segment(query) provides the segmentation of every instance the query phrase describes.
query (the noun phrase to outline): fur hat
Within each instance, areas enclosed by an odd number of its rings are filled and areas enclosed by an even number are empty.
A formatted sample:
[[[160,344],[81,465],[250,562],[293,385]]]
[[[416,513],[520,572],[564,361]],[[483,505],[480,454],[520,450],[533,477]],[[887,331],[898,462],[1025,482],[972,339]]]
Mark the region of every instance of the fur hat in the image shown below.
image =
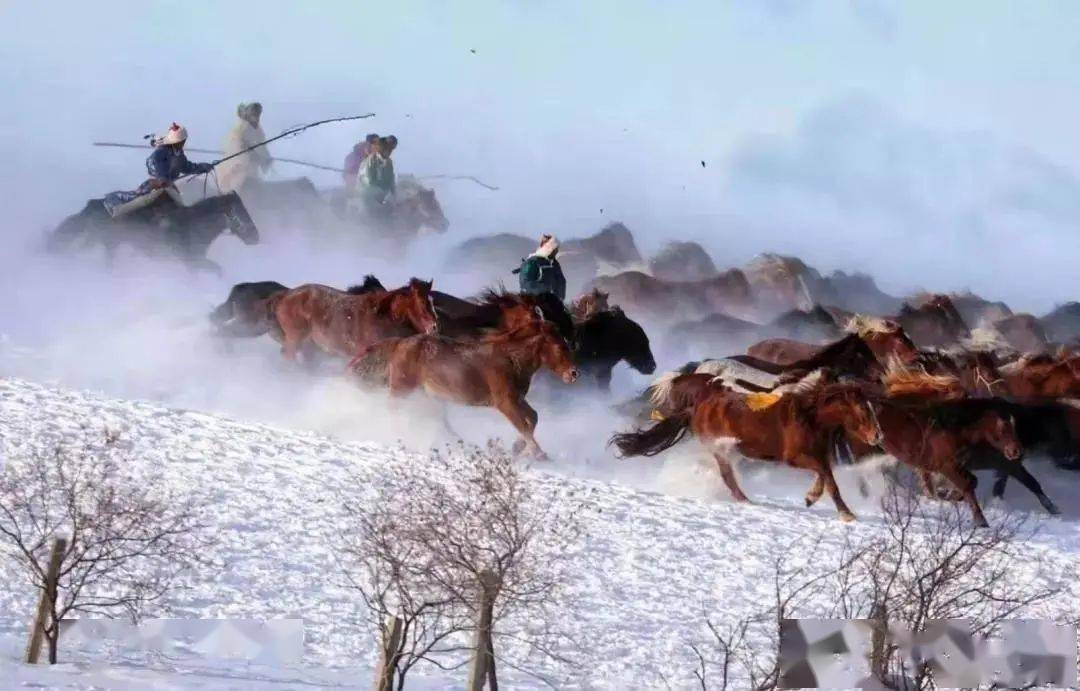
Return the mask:
[[[261,116],[262,111],[262,107],[261,103],[255,102],[250,103],[242,103],[237,106],[237,115],[244,120],[251,120],[255,117]]]
[[[559,240],[553,235],[546,234],[541,237],[538,249],[534,253],[534,255],[549,258],[553,257],[559,248]]]
[[[154,146],[172,145],[182,143],[188,138],[188,134],[185,128],[174,122],[165,135],[154,140]]]

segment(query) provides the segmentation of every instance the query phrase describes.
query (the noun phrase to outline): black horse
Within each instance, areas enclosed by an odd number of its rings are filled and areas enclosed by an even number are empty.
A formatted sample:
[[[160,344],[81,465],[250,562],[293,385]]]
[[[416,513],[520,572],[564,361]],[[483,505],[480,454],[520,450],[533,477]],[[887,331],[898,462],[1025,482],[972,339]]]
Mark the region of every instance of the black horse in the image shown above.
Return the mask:
[[[155,256],[165,255],[179,259],[192,269],[203,269],[221,273],[220,267],[206,257],[209,246],[222,232],[231,231],[246,244],[256,244],[259,239],[258,230],[239,196],[233,192],[198,202],[190,206],[179,206],[167,203],[135,212],[128,216],[114,219],[105,208],[103,199],[90,200],[82,211],[64,220],[48,238],[47,247],[50,251],[64,251],[80,241],[85,245],[99,244],[105,248],[107,258],[111,261],[120,245],[129,245],[148,255]]]
[[[643,374],[652,374],[656,368],[656,362],[652,353],[648,337],[640,325],[625,315],[619,306],[597,313],[575,328],[574,355],[583,381],[593,381],[602,391],[609,391],[613,367],[620,361],[626,361],[629,366]]]

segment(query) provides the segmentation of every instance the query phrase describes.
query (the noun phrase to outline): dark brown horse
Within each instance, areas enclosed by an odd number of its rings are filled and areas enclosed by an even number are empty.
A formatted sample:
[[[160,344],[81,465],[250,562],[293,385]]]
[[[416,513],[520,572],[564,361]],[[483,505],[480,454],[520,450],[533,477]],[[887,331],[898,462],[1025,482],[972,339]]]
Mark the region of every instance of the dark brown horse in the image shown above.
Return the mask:
[[[431,283],[413,278],[406,286],[390,291],[377,291],[356,295],[318,284],[308,284],[273,296],[265,302],[281,331],[284,356],[294,360],[300,347],[309,340],[326,352],[351,358],[368,345],[385,338],[434,333],[439,325],[431,300]]]
[[[511,331],[538,319],[552,322],[567,341],[571,343],[574,333],[573,320],[565,305],[553,294],[530,295],[488,290],[476,300],[466,300],[438,291],[432,292],[432,302],[440,321],[440,333],[449,337],[460,338],[479,336],[490,330]]]
[[[508,332],[495,332],[472,340],[454,340],[444,336],[426,335],[387,339],[366,348],[349,364],[349,369],[366,382],[387,387],[393,395],[404,395],[420,389],[437,398],[471,406],[494,407],[508,419],[521,436],[514,446],[516,454],[526,449],[539,458],[545,457],[534,436],[538,415],[525,399],[534,375],[541,366],[549,368],[567,383],[573,382],[579,377],[569,346],[552,323],[537,320]]]
[[[676,378],[672,389],[684,387],[697,392],[690,407],[644,430],[616,435],[611,440],[623,456],[654,455],[675,445],[689,431],[711,450],[725,483],[737,501],[748,501],[735,477],[731,463],[732,450],[751,458],[785,462],[794,467],[812,470],[818,477],[806,496],[806,502],[809,507],[827,490],[843,520],[854,520],[854,516],[840,495],[829,462],[834,433],[840,429],[870,445],[882,443],[881,431],[876,419],[873,403],[864,388],[854,384],[827,384],[803,393],[791,393],[760,406],[754,394],[746,395],[735,392],[714,381],[703,385],[703,375],[693,374]]]
[[[905,302],[895,319],[919,347],[947,347],[959,344],[961,340],[970,336],[969,328],[948,295],[929,295],[918,307]]]
[[[1024,451],[1012,416],[1002,411],[999,401],[991,399],[973,399],[929,404],[900,403],[887,399],[880,404],[878,419],[884,434],[884,450],[917,472],[928,495],[938,497],[933,480],[933,474],[941,475],[957,489],[956,498],[962,498],[970,507],[977,526],[988,525],[975,495],[976,478],[965,465],[968,453],[978,444],[986,444],[999,452],[1010,462],[1019,465]],[[861,440],[851,439],[852,446],[857,446]]]
[[[906,364],[914,361],[919,356],[919,351],[897,323],[884,320],[856,316],[848,326],[849,335],[837,341],[822,346],[786,339],[769,339],[750,347],[746,353],[750,357],[786,368],[797,366],[802,369],[800,362],[818,362],[817,366],[835,366],[834,362],[824,362],[841,352],[869,352],[882,367],[893,357]],[[855,339],[861,341],[866,348],[857,348],[854,343]]]

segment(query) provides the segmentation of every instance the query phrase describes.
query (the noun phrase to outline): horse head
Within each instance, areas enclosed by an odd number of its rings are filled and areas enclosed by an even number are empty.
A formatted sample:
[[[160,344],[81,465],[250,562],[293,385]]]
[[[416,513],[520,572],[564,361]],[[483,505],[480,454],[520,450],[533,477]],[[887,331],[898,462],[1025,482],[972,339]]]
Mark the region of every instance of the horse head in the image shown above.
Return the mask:
[[[978,417],[962,423],[962,434],[969,443],[984,443],[988,444],[1000,452],[1008,461],[1019,461],[1023,458],[1024,448],[1017,431],[1015,418],[1013,414],[998,407],[992,400],[987,407],[980,406],[974,410]],[[977,413],[982,410],[981,414]]]
[[[561,377],[565,383],[570,384],[577,380],[579,373],[569,344],[553,323],[546,321],[535,322],[531,328],[537,330],[537,345],[540,362]]]
[[[617,306],[606,312],[611,321],[612,327],[609,337],[617,339],[623,355],[623,359],[635,370],[640,373],[648,375],[654,373],[656,368],[656,362],[650,346],[650,341],[644,329],[640,324],[626,316],[622,309]]]
[[[830,426],[842,427],[855,437],[870,446],[878,446],[883,443],[884,437],[871,396],[866,387],[860,384],[838,383],[824,386],[820,389],[815,401],[817,418],[820,422]]]
[[[423,281],[413,277],[404,289],[398,290],[392,314],[401,321],[408,321],[418,333],[433,334],[438,331],[438,319],[431,294],[433,281]]]
[[[415,230],[419,235],[438,234],[445,233],[449,227],[449,223],[435,195],[434,190],[416,184],[405,187],[409,191],[402,196],[396,205],[395,211],[399,218],[399,225],[408,226],[410,230]]]

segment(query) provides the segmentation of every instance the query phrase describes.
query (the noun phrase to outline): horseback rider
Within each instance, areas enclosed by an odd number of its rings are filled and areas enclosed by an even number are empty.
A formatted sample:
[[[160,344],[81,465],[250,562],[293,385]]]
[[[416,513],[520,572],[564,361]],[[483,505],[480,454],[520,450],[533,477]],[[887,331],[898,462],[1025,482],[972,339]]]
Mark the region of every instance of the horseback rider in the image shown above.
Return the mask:
[[[381,137],[373,143],[371,152],[361,164],[356,180],[356,191],[365,211],[371,216],[378,218],[385,218],[389,215],[390,205],[396,190],[396,180],[391,155],[397,144],[397,139],[392,135],[388,137]]]
[[[548,234],[543,234],[540,239],[539,248],[523,260],[521,266],[512,272],[519,275],[520,292],[524,294],[535,294],[552,293],[562,301],[565,301],[566,289],[566,280],[561,267],[556,257],[559,249],[559,242],[555,236]]]
[[[377,133],[371,133],[366,136],[365,140],[356,144],[345,159],[344,165],[343,178],[346,188],[350,189],[355,186],[357,176],[363,162],[372,152],[374,143],[381,138]]]
[[[272,161],[268,148],[263,146],[225,161],[217,173],[217,181],[220,191],[224,193],[238,190],[250,181],[257,181],[270,166]],[[266,140],[265,134],[260,124],[262,105],[257,102],[239,104],[237,110],[238,120],[226,137],[223,146],[225,158],[238,154]]]
[[[106,196],[104,202],[106,208],[114,218],[127,215],[135,211],[147,208],[159,202],[163,197],[169,197],[176,205],[183,206],[182,198],[173,183],[182,176],[209,173],[217,163],[194,163],[188,160],[183,150],[188,136],[186,129],[174,122],[165,135],[152,141],[154,150],[146,160],[146,167],[149,177],[134,191],[113,192]]]

